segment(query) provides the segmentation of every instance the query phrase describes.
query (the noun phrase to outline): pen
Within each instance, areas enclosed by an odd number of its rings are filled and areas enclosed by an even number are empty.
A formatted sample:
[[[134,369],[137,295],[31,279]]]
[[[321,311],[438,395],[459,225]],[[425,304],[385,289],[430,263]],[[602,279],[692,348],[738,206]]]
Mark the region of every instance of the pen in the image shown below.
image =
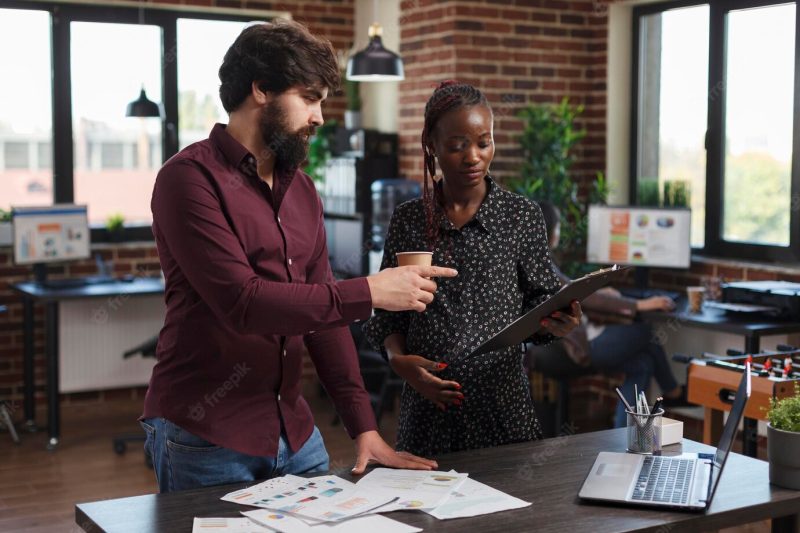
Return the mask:
[[[629,412],[633,413],[634,411],[630,404],[627,401],[622,393],[618,387],[616,387],[615,390],[616,393],[625,406]]]
[[[654,403],[652,411],[654,414],[658,414],[659,410],[661,407],[663,401],[663,397],[658,397],[656,400],[655,405]]]

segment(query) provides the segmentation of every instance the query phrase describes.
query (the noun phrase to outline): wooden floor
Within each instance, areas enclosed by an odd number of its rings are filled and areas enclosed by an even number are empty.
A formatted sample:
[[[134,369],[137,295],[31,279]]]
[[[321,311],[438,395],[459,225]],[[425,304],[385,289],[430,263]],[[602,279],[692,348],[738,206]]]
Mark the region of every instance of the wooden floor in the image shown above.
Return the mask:
[[[100,404],[64,405],[62,409],[62,440],[57,452],[45,451],[46,436],[44,432],[21,434],[22,444],[14,445],[6,432],[0,432],[0,532],[42,533],[47,532],[81,532],[73,520],[75,503],[158,492],[153,472],[145,466],[141,443],[132,444],[125,455],[116,455],[112,448],[112,436],[140,431],[136,419],[141,411],[141,401],[115,400]],[[325,440],[333,469],[348,466],[354,461],[352,442],[340,424],[333,426],[333,410],[325,398],[310,398],[317,422]],[[382,422],[382,433],[388,442],[393,443],[396,435],[396,414],[388,413]],[[726,533],[752,533],[769,531],[769,523],[765,522],[745,527],[725,530]]]

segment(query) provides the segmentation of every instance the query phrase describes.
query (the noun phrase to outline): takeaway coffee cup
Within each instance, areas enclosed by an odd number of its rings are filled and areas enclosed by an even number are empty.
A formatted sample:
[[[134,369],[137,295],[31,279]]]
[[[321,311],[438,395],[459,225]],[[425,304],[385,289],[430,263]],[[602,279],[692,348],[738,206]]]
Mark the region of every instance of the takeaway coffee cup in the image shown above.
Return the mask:
[[[412,265],[425,266],[432,266],[432,252],[422,251],[410,251],[408,252],[399,252],[396,254],[398,266],[408,266]]]
[[[705,288],[701,286],[694,286],[690,287],[687,287],[688,305],[688,309],[690,313],[696,313],[694,314],[702,313],[702,307],[704,298]]]

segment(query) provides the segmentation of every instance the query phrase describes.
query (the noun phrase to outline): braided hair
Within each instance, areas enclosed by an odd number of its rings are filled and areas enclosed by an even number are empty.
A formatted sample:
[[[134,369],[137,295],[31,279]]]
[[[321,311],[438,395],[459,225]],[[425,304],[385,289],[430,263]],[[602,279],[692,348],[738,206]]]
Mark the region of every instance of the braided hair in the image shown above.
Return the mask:
[[[424,124],[421,136],[421,141],[424,159],[423,164],[423,203],[425,207],[428,245],[432,251],[439,239],[439,226],[436,222],[436,204],[443,206],[443,201],[440,191],[432,185],[436,172],[436,159],[430,147],[433,141],[433,133],[440,118],[450,111],[458,108],[482,105],[491,109],[483,93],[472,85],[461,83],[454,80],[445,80],[439,84],[426,104],[424,114]],[[429,177],[431,183],[429,187]]]

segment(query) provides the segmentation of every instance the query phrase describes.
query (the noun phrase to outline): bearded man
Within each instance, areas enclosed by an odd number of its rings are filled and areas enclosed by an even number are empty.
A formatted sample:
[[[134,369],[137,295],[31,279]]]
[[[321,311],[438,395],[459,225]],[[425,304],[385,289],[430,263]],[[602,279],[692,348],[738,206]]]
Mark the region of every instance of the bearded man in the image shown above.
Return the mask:
[[[423,311],[437,288],[431,277],[457,275],[454,270],[434,267],[400,267],[362,278],[335,282],[329,264],[321,201],[311,179],[298,168],[307,156],[309,139],[323,122],[321,104],[340,82],[335,53],[329,42],[314,36],[303,25],[281,20],[248,26],[229,48],[219,69],[221,102],[229,115],[228,125],[216,124],[207,139],[189,146],[165,163],[158,175],[152,196],[153,230],[165,279],[166,318],[158,340],[157,357],[140,421],[147,435],[145,450],[152,456],[160,492],[328,470],[328,455],[308,405],[301,394],[302,354],[308,351],[319,375],[357,449],[355,473],[361,473],[370,461],[401,468],[432,469],[436,462],[394,450],[380,437],[359,370],[354,344],[347,325],[370,317],[372,308]]]

